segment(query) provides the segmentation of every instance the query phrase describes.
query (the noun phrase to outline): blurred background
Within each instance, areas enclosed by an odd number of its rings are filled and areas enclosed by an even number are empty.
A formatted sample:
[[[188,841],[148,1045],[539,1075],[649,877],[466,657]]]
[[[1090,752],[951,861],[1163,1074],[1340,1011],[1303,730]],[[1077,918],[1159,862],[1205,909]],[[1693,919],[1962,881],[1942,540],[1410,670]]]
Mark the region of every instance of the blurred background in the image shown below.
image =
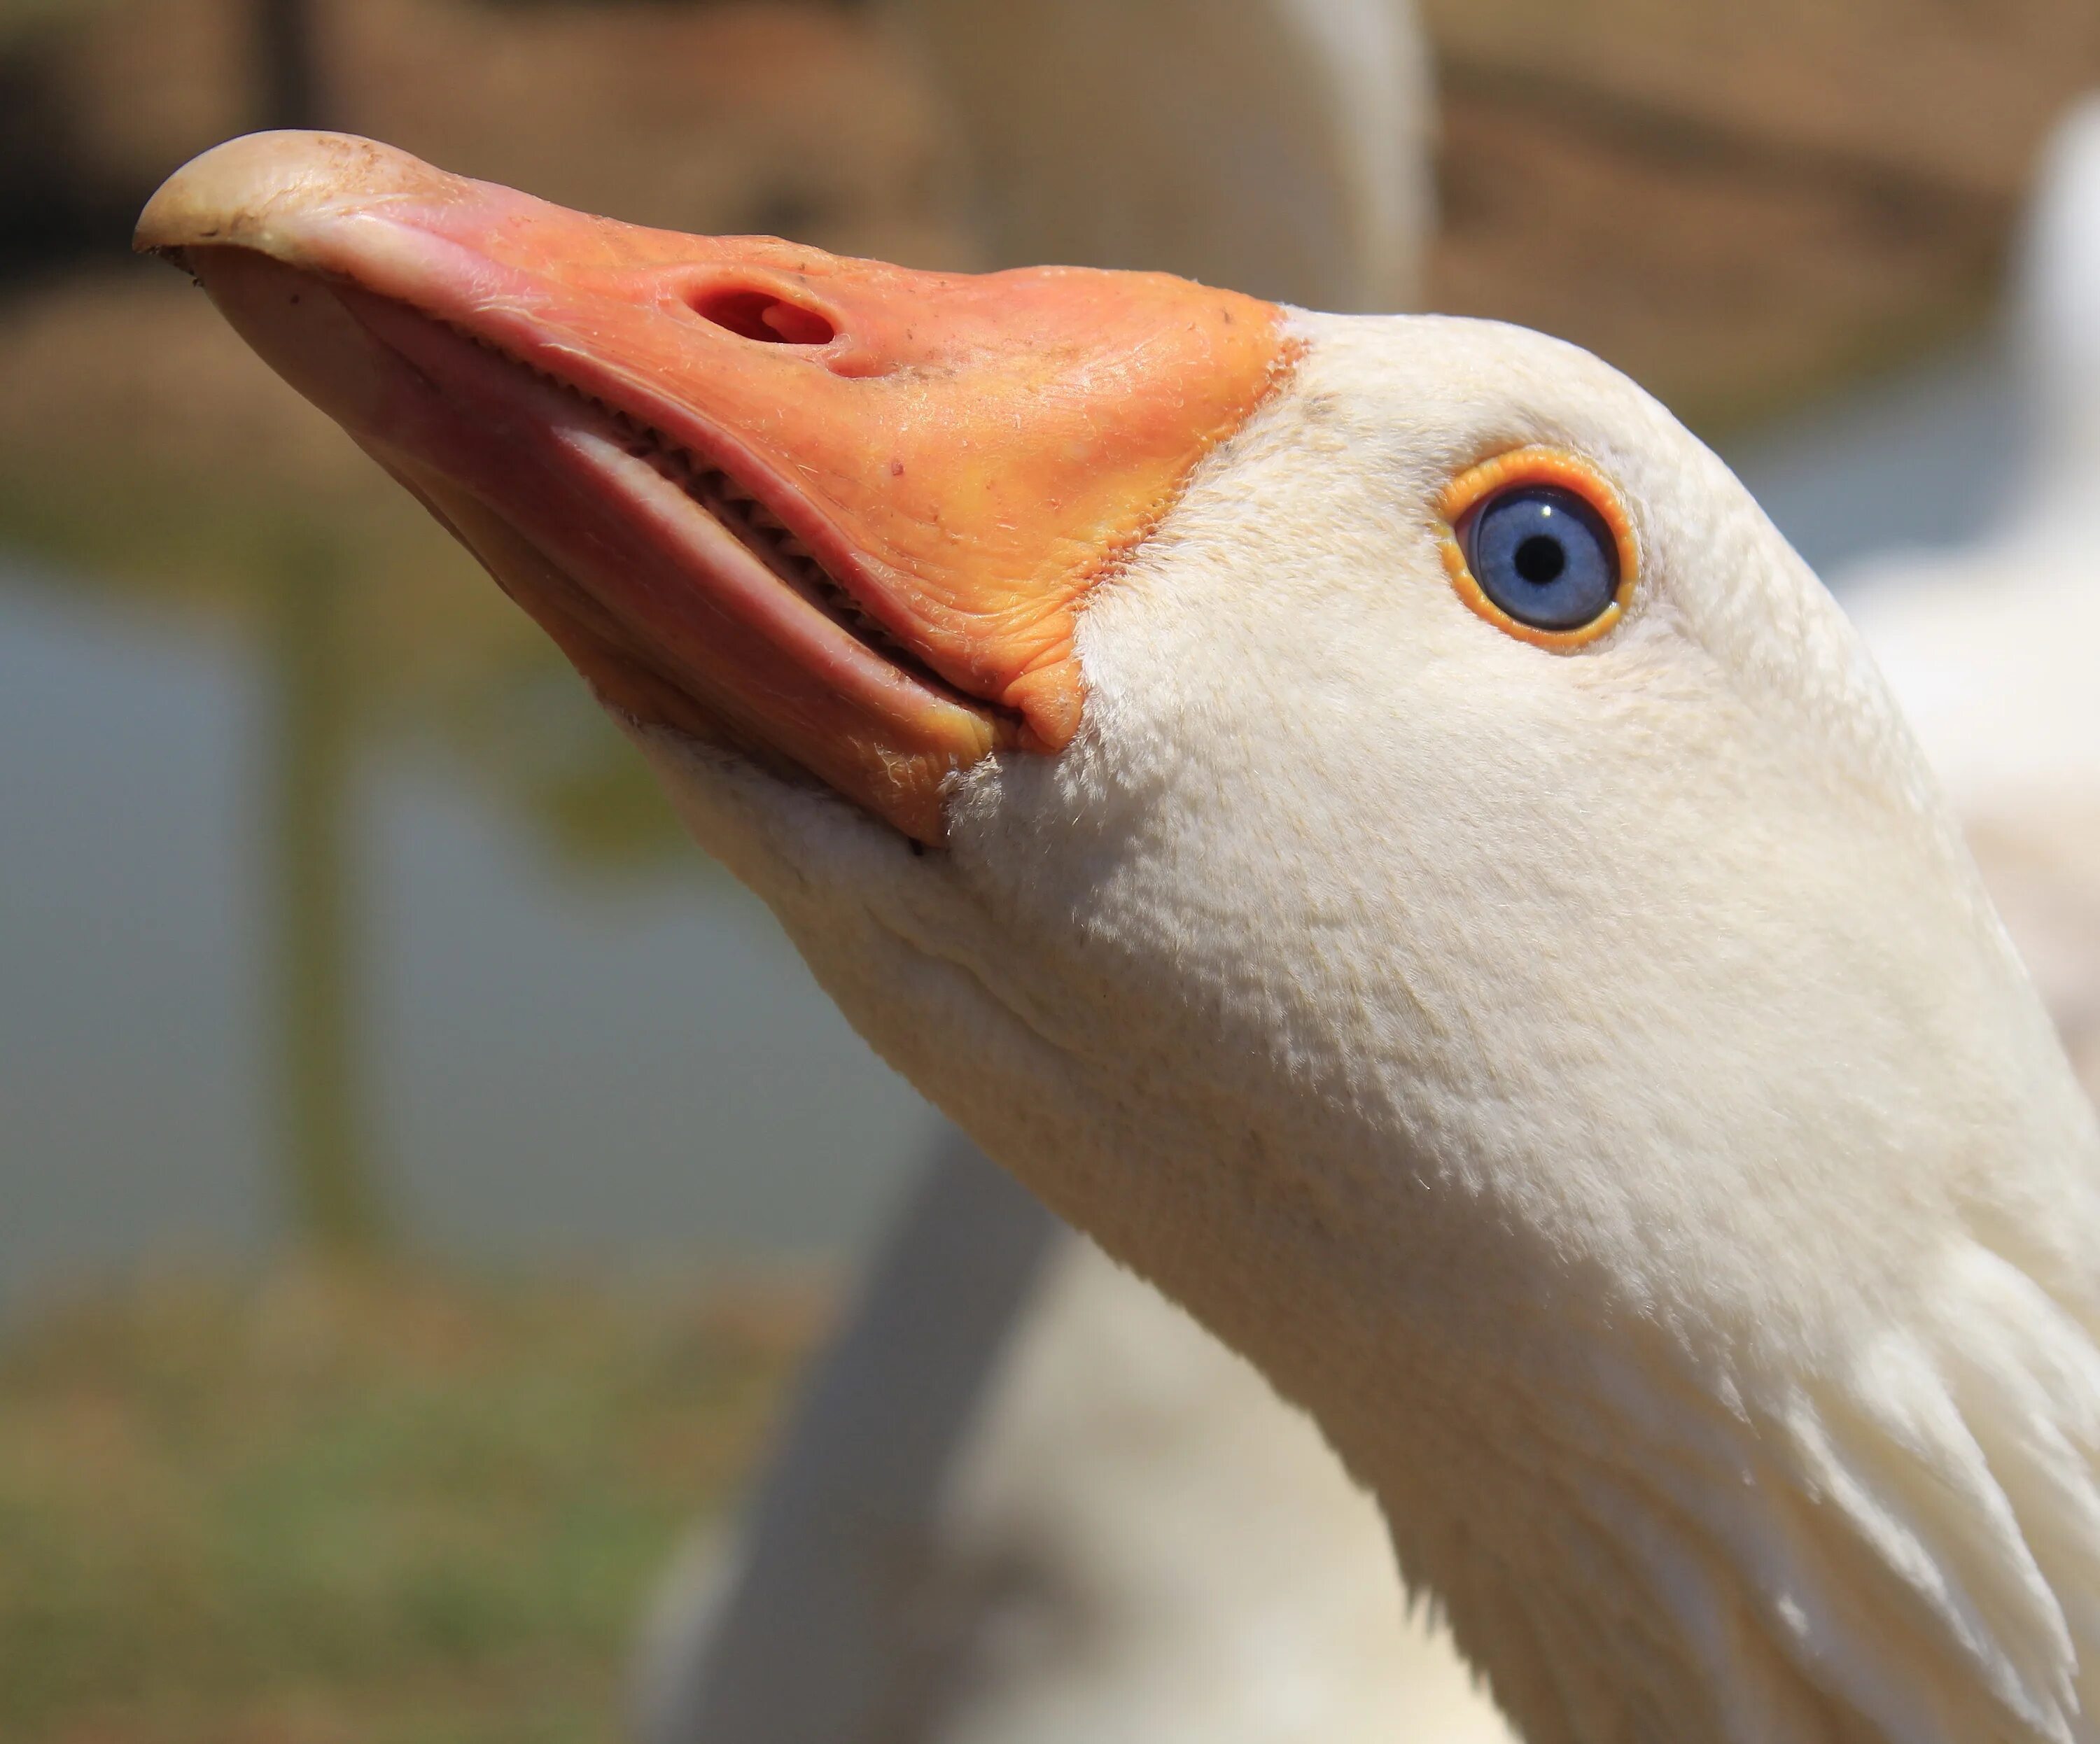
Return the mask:
[[[0,0],[0,1737],[29,1744],[610,1738],[636,1617],[688,1532],[736,1494],[862,1250],[936,1138],[936,1118],[850,1035],[755,904],[682,843],[639,766],[549,650],[420,509],[250,356],[180,275],[127,255],[131,218],[165,174],[216,140],[262,125],[338,126],[580,208],[693,231],[768,231],[922,266],[983,264],[956,123],[893,16],[873,0]],[[2067,104],[2100,81],[2100,11],[2086,0],[1426,0],[1437,108],[1427,307],[1511,319],[1577,340],[1637,377],[1720,448],[1825,575],[1890,547],[1959,546],[1991,526],[2020,463],[2023,408],[1997,310],[2038,151]]]

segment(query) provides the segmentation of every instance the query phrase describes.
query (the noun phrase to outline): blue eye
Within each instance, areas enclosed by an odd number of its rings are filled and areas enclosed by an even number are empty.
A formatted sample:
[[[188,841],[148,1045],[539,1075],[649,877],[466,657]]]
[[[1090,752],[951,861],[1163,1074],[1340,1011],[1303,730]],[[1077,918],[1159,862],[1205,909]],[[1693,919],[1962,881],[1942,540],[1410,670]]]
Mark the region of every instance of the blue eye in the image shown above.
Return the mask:
[[[1512,619],[1537,629],[1560,632],[1578,628],[1596,619],[1614,601],[1621,579],[1617,540],[1596,511],[1575,492],[1549,485],[1525,485],[1488,499],[1472,516],[1464,539],[1468,567],[1482,592]]]

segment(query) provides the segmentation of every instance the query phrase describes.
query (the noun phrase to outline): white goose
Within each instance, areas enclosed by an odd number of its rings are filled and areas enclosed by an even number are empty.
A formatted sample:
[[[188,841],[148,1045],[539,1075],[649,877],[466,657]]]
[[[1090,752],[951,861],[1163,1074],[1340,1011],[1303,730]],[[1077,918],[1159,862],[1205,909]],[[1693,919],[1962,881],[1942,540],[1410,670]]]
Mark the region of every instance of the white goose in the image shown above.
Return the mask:
[[[247,339],[445,517],[625,720],[702,842],[762,894],[862,1033],[1033,1188],[1187,1306],[1305,1406],[1383,1505],[1409,1574],[1437,1596],[1506,1709],[1531,1739],[2087,1739],[2100,1624],[2099,1131],[1909,737],[1845,620],[1723,467],[1638,389],[1571,346],[1473,321],[1309,315],[1161,278],[1053,271],[973,280],[907,273],[770,242],[643,233],[453,178],[365,141],[277,134],[221,147],[173,178],[142,218],[141,245],[180,252]]]
[[[2014,301],[2018,359],[2032,426],[2022,482],[1994,535],[1974,548],[1941,553],[1888,553],[1833,579],[1895,691],[1970,838],[1990,884],[2090,1091],[2100,1094],[2100,685],[2093,681],[2090,651],[2100,640],[2100,556],[2092,537],[2100,498],[2100,97],[2074,108],[2054,137],[2042,170]]]

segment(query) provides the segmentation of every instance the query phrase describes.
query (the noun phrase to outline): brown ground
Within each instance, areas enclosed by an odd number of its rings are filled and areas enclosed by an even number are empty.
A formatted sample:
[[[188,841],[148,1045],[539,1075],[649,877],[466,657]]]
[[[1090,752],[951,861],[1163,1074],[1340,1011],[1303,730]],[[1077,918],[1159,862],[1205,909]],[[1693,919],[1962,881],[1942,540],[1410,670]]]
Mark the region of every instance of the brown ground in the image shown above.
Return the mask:
[[[1629,369],[1696,421],[1716,425],[1781,408],[1855,376],[1887,367],[1978,321],[1995,289],[2040,143],[2066,103],[2100,82],[2100,8],[2078,0],[1425,0],[1444,86],[1445,221],[1433,289],[1440,306],[1510,317],[1574,337]]]

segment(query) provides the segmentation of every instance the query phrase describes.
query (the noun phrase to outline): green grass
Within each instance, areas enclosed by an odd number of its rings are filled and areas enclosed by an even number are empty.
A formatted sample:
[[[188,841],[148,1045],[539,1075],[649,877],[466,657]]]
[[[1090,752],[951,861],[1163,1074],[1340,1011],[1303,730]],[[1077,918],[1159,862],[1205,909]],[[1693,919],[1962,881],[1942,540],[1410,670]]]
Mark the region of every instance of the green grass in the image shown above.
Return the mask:
[[[0,1738],[23,1744],[561,1744],[617,1737],[620,1684],[641,1607],[682,1537],[725,1503],[748,1465],[817,1318],[806,1295],[721,1293],[680,1301],[577,1284],[457,1285],[421,1277],[355,1282],[305,1275],[254,1282],[143,1285],[41,1317],[0,1345]]]

